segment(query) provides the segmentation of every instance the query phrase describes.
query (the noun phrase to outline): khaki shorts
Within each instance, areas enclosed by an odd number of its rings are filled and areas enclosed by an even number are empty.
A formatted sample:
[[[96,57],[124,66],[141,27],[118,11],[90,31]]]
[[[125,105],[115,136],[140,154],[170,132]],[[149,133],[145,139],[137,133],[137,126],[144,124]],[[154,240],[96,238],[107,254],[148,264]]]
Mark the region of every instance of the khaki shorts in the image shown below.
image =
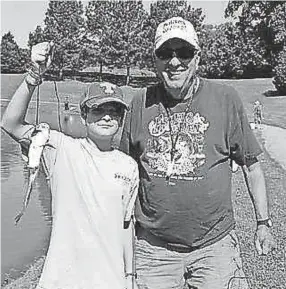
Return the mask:
[[[137,276],[137,283],[140,289],[221,289],[248,289],[248,284],[242,269],[242,264],[240,256],[240,251],[237,236],[233,230],[225,237],[221,240],[209,246],[189,252],[183,252],[183,250],[172,250],[153,235],[149,234],[146,230],[140,228],[137,235],[135,257]]]

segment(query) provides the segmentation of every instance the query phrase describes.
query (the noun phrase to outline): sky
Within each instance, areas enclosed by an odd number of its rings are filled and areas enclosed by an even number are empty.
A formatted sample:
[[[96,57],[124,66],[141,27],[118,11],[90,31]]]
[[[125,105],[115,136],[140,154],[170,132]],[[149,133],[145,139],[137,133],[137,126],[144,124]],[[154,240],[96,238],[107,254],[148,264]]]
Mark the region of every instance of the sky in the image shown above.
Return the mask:
[[[9,0],[1,0],[1,37],[9,31],[14,35],[15,40],[19,46],[23,48],[27,48],[28,36],[30,32],[34,31],[37,25],[43,25],[43,22],[48,4],[48,1],[36,1],[38,0],[31,1],[17,0],[19,1]],[[224,10],[227,6],[228,0],[220,1],[205,1],[199,0],[201,1],[189,1],[192,7],[197,8],[202,8],[203,12],[206,16],[205,23],[210,24],[218,24],[224,22]],[[143,1],[145,7],[148,9],[149,3],[152,1]]]

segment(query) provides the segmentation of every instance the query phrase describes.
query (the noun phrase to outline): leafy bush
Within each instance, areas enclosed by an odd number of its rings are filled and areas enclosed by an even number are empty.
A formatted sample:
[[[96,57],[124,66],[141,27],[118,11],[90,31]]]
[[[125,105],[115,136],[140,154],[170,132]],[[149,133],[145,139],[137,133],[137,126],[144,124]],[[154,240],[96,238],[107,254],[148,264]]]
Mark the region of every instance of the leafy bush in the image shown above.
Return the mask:
[[[283,49],[278,55],[277,64],[274,69],[274,78],[273,83],[275,87],[278,91],[281,94],[285,95],[286,93],[286,47],[285,45]]]

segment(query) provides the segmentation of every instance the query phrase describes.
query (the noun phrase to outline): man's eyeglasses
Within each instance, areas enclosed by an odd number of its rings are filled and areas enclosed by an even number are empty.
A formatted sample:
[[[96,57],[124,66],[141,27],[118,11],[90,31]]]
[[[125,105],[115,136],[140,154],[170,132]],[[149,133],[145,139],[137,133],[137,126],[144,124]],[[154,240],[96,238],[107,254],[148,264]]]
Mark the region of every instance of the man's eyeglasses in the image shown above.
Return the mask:
[[[157,57],[161,60],[169,60],[173,58],[174,57],[176,57],[182,60],[189,60],[193,58],[197,52],[197,51],[188,47],[183,47],[176,49],[164,48],[156,50],[155,53],[156,57]]]

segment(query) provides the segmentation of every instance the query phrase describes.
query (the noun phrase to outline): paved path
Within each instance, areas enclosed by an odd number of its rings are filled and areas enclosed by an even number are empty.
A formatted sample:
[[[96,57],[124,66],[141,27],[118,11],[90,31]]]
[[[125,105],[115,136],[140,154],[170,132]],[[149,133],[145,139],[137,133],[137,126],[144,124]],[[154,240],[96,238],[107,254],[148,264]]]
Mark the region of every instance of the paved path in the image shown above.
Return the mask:
[[[265,125],[263,124],[260,129],[261,133],[261,136],[264,142],[264,145],[270,156],[273,159],[280,164],[285,171],[286,171],[286,129],[285,129],[278,127]]]

